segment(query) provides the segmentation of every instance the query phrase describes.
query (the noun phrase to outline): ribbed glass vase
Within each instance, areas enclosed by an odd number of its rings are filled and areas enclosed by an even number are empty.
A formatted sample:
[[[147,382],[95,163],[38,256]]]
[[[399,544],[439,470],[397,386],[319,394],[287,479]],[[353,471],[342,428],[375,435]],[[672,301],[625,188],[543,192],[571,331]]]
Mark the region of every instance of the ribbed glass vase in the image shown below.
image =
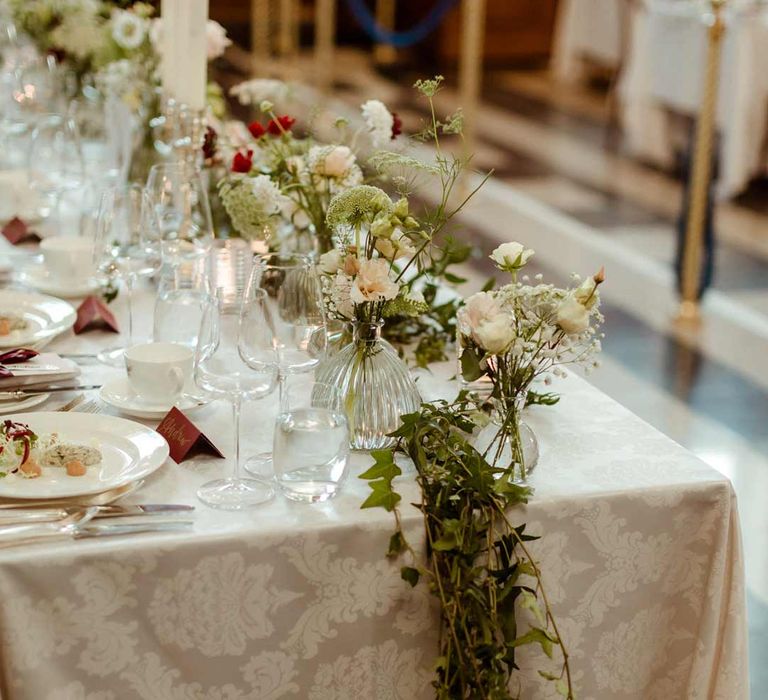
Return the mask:
[[[404,362],[390,344],[381,337],[383,322],[353,324],[353,340],[335,354],[329,357],[317,370],[317,381],[337,386],[342,393],[350,431],[350,445],[353,449],[366,450],[380,449],[393,445],[395,440],[387,435],[399,427],[401,415],[414,412],[419,408],[421,400],[418,390]]]

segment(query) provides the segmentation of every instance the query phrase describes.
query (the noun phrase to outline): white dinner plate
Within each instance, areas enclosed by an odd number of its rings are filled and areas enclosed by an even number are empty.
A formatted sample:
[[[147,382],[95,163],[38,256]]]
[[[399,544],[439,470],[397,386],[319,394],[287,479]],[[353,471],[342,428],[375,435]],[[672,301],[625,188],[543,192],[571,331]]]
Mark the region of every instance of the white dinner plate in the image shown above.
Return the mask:
[[[43,265],[34,265],[21,270],[19,277],[22,283],[41,292],[65,299],[86,297],[96,291],[100,285],[95,278],[77,281],[64,280],[51,276]]]
[[[183,394],[175,404],[159,404],[142,399],[134,392],[126,376],[104,383],[99,392],[99,397],[107,404],[128,415],[135,417],[149,420],[154,419],[162,419],[174,405],[180,410],[188,412],[206,405],[210,401]]]
[[[23,399],[0,402],[0,416],[4,416],[10,413],[24,410],[38,405],[44,402],[50,397],[50,393],[45,393],[31,396]]]
[[[69,329],[74,325],[76,318],[76,313],[74,309],[69,303],[53,297],[40,294],[10,290],[0,290],[0,314],[8,313],[22,316],[28,323],[28,327],[0,337],[0,348],[17,347],[34,344],[40,341],[51,338]]]
[[[158,433],[136,422],[105,415],[70,412],[41,412],[14,414],[4,418],[27,424],[37,434],[59,433],[60,441],[96,447],[102,452],[102,462],[88,468],[86,475],[79,477],[69,477],[62,468],[43,468],[43,475],[30,480],[12,473],[0,479],[0,498],[29,499],[57,499],[97,494],[146,477],[164,464],[169,454],[168,443]]]

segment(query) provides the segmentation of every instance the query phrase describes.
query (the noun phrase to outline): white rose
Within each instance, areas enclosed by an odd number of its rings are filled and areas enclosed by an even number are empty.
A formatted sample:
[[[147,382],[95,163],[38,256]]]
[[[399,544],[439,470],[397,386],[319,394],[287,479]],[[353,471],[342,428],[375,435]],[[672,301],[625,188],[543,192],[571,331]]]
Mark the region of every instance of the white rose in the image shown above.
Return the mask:
[[[207,57],[208,61],[214,60],[222,55],[227,47],[231,45],[231,41],[226,35],[226,31],[223,26],[213,20],[208,20],[206,26]]]
[[[345,146],[336,146],[329,149],[321,163],[321,174],[331,177],[336,177],[340,178],[344,177],[355,164],[356,159],[355,156],[349,148]]]
[[[493,318],[502,312],[500,307],[494,296],[488,292],[480,292],[473,295],[467,299],[464,306],[459,309],[457,318],[461,332],[465,335],[472,336],[474,329],[478,327],[481,322]]]
[[[500,269],[510,271],[522,268],[534,254],[533,249],[527,249],[521,244],[517,242],[510,242],[501,245],[496,248],[490,256]]]
[[[319,259],[319,267],[322,272],[326,274],[334,274],[342,268],[343,261],[341,252],[339,250],[333,249],[321,255]]]
[[[360,262],[360,269],[353,283],[350,296],[354,303],[361,303],[369,301],[378,301],[394,299],[399,291],[399,285],[389,278],[389,264],[384,259],[376,258]]]
[[[589,310],[582,305],[577,299],[572,296],[567,296],[560,304],[557,310],[556,321],[560,328],[568,334],[578,334],[586,330],[589,326]]]
[[[597,288],[599,283],[594,276],[590,276],[582,282],[582,283],[573,293],[574,298],[583,306],[588,309],[592,309],[599,301],[599,295]]]
[[[499,355],[506,351],[513,341],[515,336],[515,332],[508,314],[503,313],[496,318],[484,321],[474,330],[474,337],[480,346],[489,353],[495,355]]]

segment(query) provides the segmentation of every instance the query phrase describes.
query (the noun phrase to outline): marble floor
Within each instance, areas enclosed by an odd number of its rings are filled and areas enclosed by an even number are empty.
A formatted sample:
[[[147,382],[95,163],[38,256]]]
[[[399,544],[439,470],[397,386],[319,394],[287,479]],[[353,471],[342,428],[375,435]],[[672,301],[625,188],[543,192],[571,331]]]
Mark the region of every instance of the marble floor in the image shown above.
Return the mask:
[[[675,229],[683,190],[679,177],[639,163],[622,154],[620,136],[609,124],[606,94],[593,88],[556,85],[545,72],[488,72],[479,117],[479,138],[474,167],[481,170],[493,169],[498,197],[524,195],[539,205],[544,217],[557,217],[563,231],[578,230],[579,239],[592,248],[591,260],[609,252],[616,260],[630,260],[632,276],[621,281],[625,268],[609,270],[615,282],[605,284],[606,333],[603,367],[588,380],[731,479],[739,499],[747,571],[752,697],[756,700],[768,697],[768,511],[764,505],[768,492],[768,238],[768,185],[759,182],[733,201],[719,203],[716,216],[717,248],[715,282],[701,331],[680,332],[671,319],[671,310],[663,308],[654,316],[627,301],[626,294],[654,297],[654,285],[669,284]],[[340,56],[336,92],[352,106],[374,95],[394,108],[411,130],[425,116],[410,88],[414,74],[404,72],[395,79],[371,70],[367,55],[347,51]],[[470,231],[477,246],[487,253],[499,243],[518,237],[537,248],[535,235],[501,226],[481,206],[473,215]],[[584,266],[582,256],[564,244],[562,256],[539,257],[540,270],[552,279]],[[723,345],[718,318],[706,318],[710,312],[738,320],[738,341]],[[469,292],[488,276],[487,264],[480,255],[468,267]],[[453,109],[458,103],[450,80],[440,99],[440,108]],[[636,263],[656,273],[638,277]],[[626,279],[642,280],[642,288],[633,290]]]

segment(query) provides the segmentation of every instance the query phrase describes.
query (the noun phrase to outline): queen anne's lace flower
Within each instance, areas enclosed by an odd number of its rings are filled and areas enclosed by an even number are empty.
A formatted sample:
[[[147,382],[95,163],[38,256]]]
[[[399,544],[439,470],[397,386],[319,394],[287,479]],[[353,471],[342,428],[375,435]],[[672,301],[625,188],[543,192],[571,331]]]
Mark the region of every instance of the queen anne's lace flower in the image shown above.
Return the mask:
[[[262,239],[272,234],[281,219],[280,215],[285,203],[286,198],[267,175],[258,175],[254,177],[246,176],[233,179],[223,184],[220,190],[222,202],[236,230],[244,237],[250,239]]]
[[[345,225],[355,227],[373,221],[379,213],[392,211],[393,203],[387,194],[379,188],[367,185],[359,185],[335,196],[329,204],[327,212],[327,222],[332,227]]]
[[[378,100],[368,100],[361,107],[362,115],[368,128],[374,148],[383,148],[392,138],[394,121],[394,117],[383,103]]]

